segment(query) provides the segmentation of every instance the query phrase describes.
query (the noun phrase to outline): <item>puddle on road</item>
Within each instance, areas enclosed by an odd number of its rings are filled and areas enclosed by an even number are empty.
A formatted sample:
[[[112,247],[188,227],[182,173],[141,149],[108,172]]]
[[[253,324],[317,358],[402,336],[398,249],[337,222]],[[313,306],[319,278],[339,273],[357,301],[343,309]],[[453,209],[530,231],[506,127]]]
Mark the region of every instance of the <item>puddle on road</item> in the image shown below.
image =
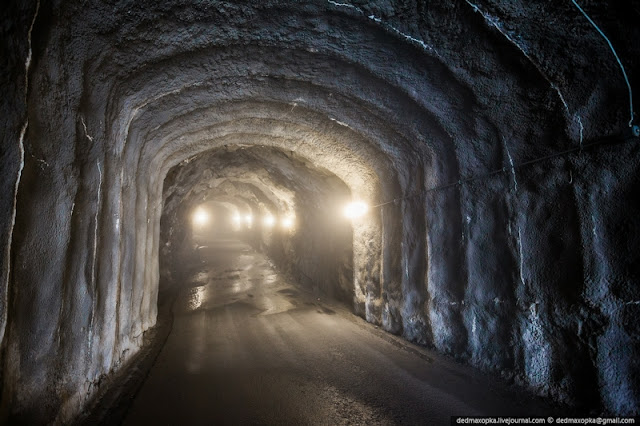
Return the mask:
[[[206,290],[205,286],[194,287],[189,289],[186,299],[185,304],[187,306],[187,310],[192,311],[197,310],[202,304],[206,297]]]
[[[233,294],[237,294],[244,293],[251,289],[253,286],[249,281],[245,280],[238,279],[233,282],[231,286],[231,290]]]
[[[217,266],[209,265],[202,265],[200,270],[195,270],[189,282],[192,287],[183,289],[180,293],[175,309],[175,313],[190,314],[197,311],[218,312],[222,309],[247,312],[251,311],[250,316],[272,315],[303,308],[300,298],[303,294],[298,290],[291,287],[287,280],[274,270],[272,264],[247,250],[241,253],[231,262]],[[325,314],[333,314],[333,311],[314,306],[310,310]]]
[[[270,274],[265,277],[264,278],[264,282],[267,283],[273,283],[277,281],[278,277],[278,275],[276,274]]]
[[[208,271],[200,271],[193,276],[191,280],[192,284],[205,284],[209,281],[210,277],[210,275]]]
[[[278,293],[284,294],[290,297],[297,297],[301,294],[299,292],[293,289],[287,288],[285,289],[279,290]]]

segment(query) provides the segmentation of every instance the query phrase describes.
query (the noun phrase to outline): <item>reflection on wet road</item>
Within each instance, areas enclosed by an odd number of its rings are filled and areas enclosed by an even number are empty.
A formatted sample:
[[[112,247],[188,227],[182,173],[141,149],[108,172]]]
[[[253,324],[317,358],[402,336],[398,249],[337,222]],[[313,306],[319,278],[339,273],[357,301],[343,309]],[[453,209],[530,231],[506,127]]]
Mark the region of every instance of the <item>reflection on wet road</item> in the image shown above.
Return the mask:
[[[516,405],[513,393],[483,375],[431,354],[383,332],[349,313],[347,309],[294,286],[277,273],[266,258],[243,243],[221,240],[200,253],[207,262],[180,294],[174,308],[175,319],[172,331],[146,381],[134,401],[125,420],[127,424],[448,424],[452,415],[540,413],[547,410],[526,399]]]

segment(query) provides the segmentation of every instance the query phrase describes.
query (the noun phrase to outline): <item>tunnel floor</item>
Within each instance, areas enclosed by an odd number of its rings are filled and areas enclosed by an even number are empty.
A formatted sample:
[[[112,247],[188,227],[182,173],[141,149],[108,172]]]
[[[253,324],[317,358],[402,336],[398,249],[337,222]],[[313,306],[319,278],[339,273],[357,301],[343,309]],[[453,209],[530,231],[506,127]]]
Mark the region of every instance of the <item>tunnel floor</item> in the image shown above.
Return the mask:
[[[388,334],[350,313],[347,308],[298,287],[276,271],[265,256],[244,243],[230,240],[221,240],[200,251],[204,265],[179,295],[173,308],[174,322],[172,330],[145,382],[133,401],[123,423],[129,425],[150,424],[449,424],[452,415],[546,415],[550,410],[545,404],[468,367],[463,366]]]

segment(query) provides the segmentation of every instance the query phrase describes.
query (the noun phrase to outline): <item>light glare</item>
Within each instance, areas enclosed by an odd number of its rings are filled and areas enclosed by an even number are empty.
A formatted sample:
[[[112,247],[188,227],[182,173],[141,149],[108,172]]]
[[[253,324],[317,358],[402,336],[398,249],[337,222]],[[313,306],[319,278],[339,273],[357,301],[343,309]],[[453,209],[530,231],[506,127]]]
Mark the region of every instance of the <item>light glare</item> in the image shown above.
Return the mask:
[[[202,209],[198,209],[194,214],[193,218],[194,224],[202,226],[209,222],[209,216],[207,212]]]
[[[350,219],[353,219],[361,217],[367,213],[368,209],[368,205],[361,201],[350,202],[345,208],[344,211],[345,216]]]
[[[288,229],[292,228],[294,222],[292,217],[286,217],[282,219],[281,224],[283,228]]]
[[[275,222],[275,218],[271,215],[270,214],[265,216],[263,222],[265,226],[270,227],[274,226]]]

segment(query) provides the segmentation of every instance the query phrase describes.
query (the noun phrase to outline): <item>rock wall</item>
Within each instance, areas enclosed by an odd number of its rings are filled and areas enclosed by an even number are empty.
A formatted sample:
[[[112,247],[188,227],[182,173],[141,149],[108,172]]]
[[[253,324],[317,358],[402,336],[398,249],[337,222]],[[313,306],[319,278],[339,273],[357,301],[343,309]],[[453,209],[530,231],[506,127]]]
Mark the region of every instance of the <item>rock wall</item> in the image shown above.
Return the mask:
[[[353,196],[377,207],[352,229],[354,311],[385,329],[489,371],[493,371],[557,399],[618,414],[637,414],[640,405],[638,312],[639,142],[630,129],[629,91],[616,60],[606,42],[572,2],[484,0],[427,3],[413,0],[355,1],[129,1],[8,2],[0,17],[2,139],[0,192],[2,417],[19,423],[68,422],[90,401],[101,384],[140,348],[143,333],[156,322],[163,187],[168,171],[202,153],[233,147],[259,146],[290,154],[342,182]],[[631,87],[637,89],[639,8],[635,2],[584,1],[583,7],[609,37],[625,67]],[[278,186],[267,181],[260,190],[237,186],[248,201]],[[293,240],[287,250],[306,266],[304,245]],[[293,191],[298,195],[323,193],[304,188]],[[305,204],[320,213],[311,195]]]

